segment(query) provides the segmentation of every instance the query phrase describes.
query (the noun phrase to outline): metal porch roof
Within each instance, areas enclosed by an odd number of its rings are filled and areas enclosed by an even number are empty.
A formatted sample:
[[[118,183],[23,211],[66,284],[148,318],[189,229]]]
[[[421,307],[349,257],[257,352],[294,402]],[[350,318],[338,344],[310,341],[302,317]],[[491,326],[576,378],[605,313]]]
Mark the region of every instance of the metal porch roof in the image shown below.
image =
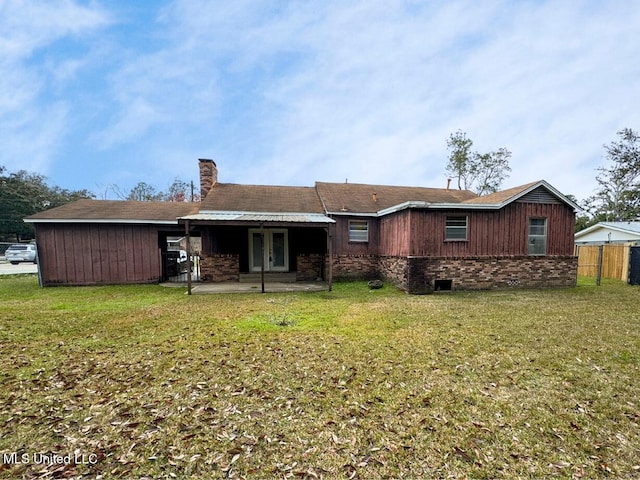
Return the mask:
[[[316,224],[321,223],[327,224],[334,223],[336,221],[322,214],[314,213],[297,213],[267,212],[212,212],[202,212],[182,217],[179,220],[209,221],[216,222],[245,222],[258,223],[262,222],[269,223],[312,223]]]

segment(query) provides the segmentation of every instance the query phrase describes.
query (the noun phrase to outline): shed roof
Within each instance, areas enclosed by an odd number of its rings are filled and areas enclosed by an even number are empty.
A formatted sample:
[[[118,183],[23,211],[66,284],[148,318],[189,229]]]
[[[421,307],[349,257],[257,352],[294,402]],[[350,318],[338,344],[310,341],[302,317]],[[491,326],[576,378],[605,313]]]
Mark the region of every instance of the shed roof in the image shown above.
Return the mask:
[[[25,222],[36,223],[66,223],[70,222],[99,223],[150,223],[177,224],[177,218],[197,212],[199,207],[199,203],[169,202],[119,201],[82,199],[77,201],[37,213],[26,218]]]

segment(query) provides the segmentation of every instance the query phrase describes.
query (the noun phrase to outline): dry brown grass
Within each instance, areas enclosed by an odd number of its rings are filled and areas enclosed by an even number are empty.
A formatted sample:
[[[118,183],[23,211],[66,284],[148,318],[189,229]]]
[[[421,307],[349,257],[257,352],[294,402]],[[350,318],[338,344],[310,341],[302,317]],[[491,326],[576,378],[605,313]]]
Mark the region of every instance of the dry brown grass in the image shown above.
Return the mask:
[[[639,288],[611,282],[599,288],[588,286],[562,290],[461,293],[413,297],[388,287],[370,293],[364,283],[337,284],[334,292],[310,294],[185,296],[181,291],[152,286],[39,289],[31,277],[0,279],[0,454],[2,478],[518,478],[635,478],[640,476],[640,370]],[[62,464],[36,464],[37,454],[62,456]],[[27,462],[6,463],[11,452]]]

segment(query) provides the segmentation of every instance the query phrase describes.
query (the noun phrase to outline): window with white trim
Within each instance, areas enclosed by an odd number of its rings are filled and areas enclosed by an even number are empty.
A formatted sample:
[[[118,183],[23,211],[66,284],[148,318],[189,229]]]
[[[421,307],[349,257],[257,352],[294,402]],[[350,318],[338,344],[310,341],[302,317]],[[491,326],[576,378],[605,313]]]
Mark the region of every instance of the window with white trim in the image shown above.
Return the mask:
[[[547,245],[547,222],[545,218],[529,218],[528,241],[528,255],[546,255]]]
[[[467,232],[468,216],[447,216],[445,222],[445,240],[450,241],[463,241],[467,240]]]
[[[368,221],[350,220],[349,223],[349,242],[368,242]]]

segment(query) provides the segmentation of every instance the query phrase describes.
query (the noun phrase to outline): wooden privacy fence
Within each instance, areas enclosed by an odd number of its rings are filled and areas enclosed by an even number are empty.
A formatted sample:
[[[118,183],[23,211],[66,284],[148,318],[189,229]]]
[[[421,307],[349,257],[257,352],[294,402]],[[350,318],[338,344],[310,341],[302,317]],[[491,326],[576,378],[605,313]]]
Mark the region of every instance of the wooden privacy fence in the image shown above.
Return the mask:
[[[578,256],[578,275],[583,276],[601,278],[608,278],[621,280],[627,282],[629,277],[629,257],[631,248],[630,244],[608,244],[604,245],[577,245],[575,255]]]

